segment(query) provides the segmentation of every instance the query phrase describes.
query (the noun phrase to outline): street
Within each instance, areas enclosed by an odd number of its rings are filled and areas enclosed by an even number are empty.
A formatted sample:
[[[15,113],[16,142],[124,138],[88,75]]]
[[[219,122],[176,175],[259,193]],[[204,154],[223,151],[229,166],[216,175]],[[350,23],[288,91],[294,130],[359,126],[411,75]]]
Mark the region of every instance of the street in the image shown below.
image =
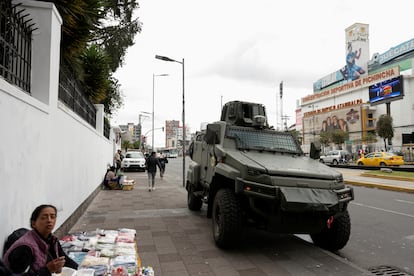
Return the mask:
[[[339,255],[364,268],[375,267],[382,265],[391,265],[414,275],[414,199],[412,194],[360,187],[354,187],[355,199],[349,206],[352,224],[351,238],[346,247],[339,252]]]
[[[349,205],[349,211],[351,216],[352,228],[351,237],[346,247],[336,253],[342,257],[363,268],[368,269],[384,265],[392,266],[400,270],[414,274],[414,200],[412,194],[369,188],[354,186],[355,200]],[[179,182],[181,179],[182,158],[177,159],[170,159],[168,166],[169,173],[167,175],[173,180]],[[309,236],[299,235],[298,236],[311,243]],[[187,167],[190,161],[188,158],[186,161]],[[346,180],[346,172],[344,176]]]

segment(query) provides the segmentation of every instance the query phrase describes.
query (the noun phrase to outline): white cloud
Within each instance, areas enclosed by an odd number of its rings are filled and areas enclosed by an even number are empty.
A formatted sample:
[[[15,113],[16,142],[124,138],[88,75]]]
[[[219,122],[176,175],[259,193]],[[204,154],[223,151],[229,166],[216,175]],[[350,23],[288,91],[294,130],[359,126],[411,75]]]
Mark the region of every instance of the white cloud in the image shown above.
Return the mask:
[[[240,0],[208,1],[184,0],[141,0],[137,14],[143,23],[143,31],[135,39],[135,45],[128,50],[124,65],[115,75],[120,81],[125,99],[125,105],[112,120],[113,124],[137,123],[140,111],[152,112],[152,75],[166,73],[170,76],[155,78],[155,127],[163,126],[166,120],[182,120],[182,66],[178,63],[155,60],[155,55],[163,55],[180,61],[185,58],[185,82],[186,122],[193,131],[200,129],[200,123],[219,120],[221,104],[231,100],[245,100],[264,103],[267,107],[270,124],[276,124],[276,112],[281,112],[276,106],[280,81],[284,81],[283,113],[290,116],[289,124],[293,124],[296,101],[312,92],[313,82],[337,70],[345,64],[345,28],[357,22],[369,24],[371,56],[374,52],[382,52],[412,38],[410,1],[396,0],[391,3],[381,0],[376,2],[351,0],[313,1],[296,0],[284,1],[265,0],[251,1]],[[164,146],[164,136],[162,132],[156,132],[156,146]],[[398,7],[398,12],[382,13],[380,9],[386,9],[391,6]],[[144,132],[151,129],[151,119],[146,119],[143,124]]]

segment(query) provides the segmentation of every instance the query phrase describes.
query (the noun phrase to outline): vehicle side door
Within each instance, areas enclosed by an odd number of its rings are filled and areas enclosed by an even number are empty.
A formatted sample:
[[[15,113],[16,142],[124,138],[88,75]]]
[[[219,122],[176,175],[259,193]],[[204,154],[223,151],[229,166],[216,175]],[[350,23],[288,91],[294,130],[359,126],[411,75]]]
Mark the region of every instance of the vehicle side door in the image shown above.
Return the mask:
[[[329,163],[333,163],[333,162],[335,158],[338,162],[337,154],[338,156],[338,151],[331,151],[329,155]]]
[[[217,144],[220,144],[220,125],[214,124],[208,124],[206,134],[204,138],[206,143],[205,154],[203,162],[203,167],[202,169],[204,174],[205,175],[201,174],[201,179],[206,183],[210,184],[212,180],[215,173],[215,168],[217,164],[217,158],[215,152],[215,148]]]
[[[384,155],[380,152],[376,153],[374,153],[374,159],[373,157],[374,161],[373,159],[374,166],[379,166],[381,162],[385,162],[383,156]]]
[[[324,159],[324,162],[327,163],[332,163],[332,156],[333,152],[331,151],[329,151],[326,155]]]
[[[375,166],[374,163],[374,154],[372,153],[368,153],[370,154],[365,155],[365,165],[370,166]]]

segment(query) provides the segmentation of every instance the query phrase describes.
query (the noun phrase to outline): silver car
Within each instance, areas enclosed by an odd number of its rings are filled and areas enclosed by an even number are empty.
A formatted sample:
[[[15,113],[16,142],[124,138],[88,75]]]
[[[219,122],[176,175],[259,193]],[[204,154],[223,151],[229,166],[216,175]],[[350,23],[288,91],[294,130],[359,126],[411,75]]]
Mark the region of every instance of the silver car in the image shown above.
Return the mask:
[[[351,156],[349,152],[345,150],[334,150],[330,151],[325,155],[320,156],[319,162],[323,163],[337,165],[341,163],[344,164],[348,163],[350,156]]]

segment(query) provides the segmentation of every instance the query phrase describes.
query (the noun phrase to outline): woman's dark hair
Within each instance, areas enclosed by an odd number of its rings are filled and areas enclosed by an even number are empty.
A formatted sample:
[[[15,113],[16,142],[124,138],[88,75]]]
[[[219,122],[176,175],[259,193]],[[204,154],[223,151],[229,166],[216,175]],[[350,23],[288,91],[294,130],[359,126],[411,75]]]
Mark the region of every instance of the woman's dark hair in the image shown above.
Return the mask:
[[[37,220],[42,210],[46,208],[53,208],[56,213],[57,213],[57,208],[55,206],[47,204],[44,204],[37,207],[36,207],[31,216],[30,221],[30,225],[32,225],[32,222]]]

